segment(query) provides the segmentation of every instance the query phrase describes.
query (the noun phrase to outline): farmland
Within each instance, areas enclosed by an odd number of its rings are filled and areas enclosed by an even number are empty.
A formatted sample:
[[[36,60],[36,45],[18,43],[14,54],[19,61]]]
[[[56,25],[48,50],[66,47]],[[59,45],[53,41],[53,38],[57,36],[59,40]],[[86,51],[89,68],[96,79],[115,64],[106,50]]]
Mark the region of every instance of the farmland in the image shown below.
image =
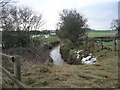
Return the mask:
[[[114,35],[118,32],[115,30],[111,31],[111,30],[106,31],[108,30],[101,31],[100,29],[99,31],[95,30],[97,31],[92,31],[88,32],[88,37],[96,37],[109,36],[116,36]]]
[[[22,82],[23,82],[29,86],[31,87],[50,88],[102,88],[117,88],[118,84],[118,52],[114,52],[110,50],[103,50],[97,49],[99,50],[95,50],[93,54],[97,57],[97,63],[92,65],[70,65],[68,64],[60,66],[57,66],[51,63],[47,63],[43,65],[38,64],[40,63],[33,64],[33,62],[31,61],[23,61],[22,64]],[[97,31],[95,32],[90,32],[91,37],[96,36],[101,36],[106,33],[108,33],[105,35],[113,35],[117,32],[113,31],[109,32],[105,31]],[[53,42],[60,39],[56,36],[51,36],[46,39],[43,37],[42,36],[42,41],[45,42],[50,43],[48,42]],[[111,46],[114,44],[111,42],[104,42],[104,45],[107,46]],[[11,81],[7,80],[5,81],[10,83],[6,86],[11,87],[8,85],[13,85]],[[37,39],[41,40],[41,37],[37,37]]]
[[[51,43],[56,41],[60,41],[59,40],[58,36],[47,36],[47,37],[46,39],[44,35],[40,35],[32,39],[34,40],[38,40],[42,42],[43,43]]]
[[[119,17],[118,19],[109,17],[107,15],[113,15],[116,13],[110,14],[113,12],[111,11],[107,13],[105,12],[114,9],[110,9],[110,7],[104,11],[104,6],[98,9],[96,8],[93,9],[89,7],[94,6],[98,6],[97,2],[91,1],[86,5],[81,6],[87,1],[78,0],[77,3],[74,3],[75,0],[70,0],[71,2],[70,7],[68,7],[69,1],[62,1],[48,0],[44,2],[33,1],[32,3],[27,1],[18,3],[16,3],[20,1],[8,0],[0,0],[0,26],[1,24],[0,30],[1,38],[0,47],[1,51],[0,56],[3,58],[0,58],[2,60],[0,67],[1,71],[0,74],[2,78],[0,79],[2,83],[1,82],[2,89],[12,88],[20,90],[26,88],[30,89],[39,88],[83,88],[116,88],[120,87],[118,81],[118,70],[119,67],[118,62],[118,56],[120,56],[118,52],[120,52],[119,44],[120,36],[119,38],[120,33],[116,32],[120,30]],[[96,9],[97,12],[94,12],[94,9]],[[77,7],[79,3],[80,7]],[[89,15],[83,15],[87,13]],[[107,30],[102,30],[103,28]],[[101,30],[96,30],[100,28]],[[101,14],[108,14],[104,15]],[[111,25],[110,21],[111,19]]]

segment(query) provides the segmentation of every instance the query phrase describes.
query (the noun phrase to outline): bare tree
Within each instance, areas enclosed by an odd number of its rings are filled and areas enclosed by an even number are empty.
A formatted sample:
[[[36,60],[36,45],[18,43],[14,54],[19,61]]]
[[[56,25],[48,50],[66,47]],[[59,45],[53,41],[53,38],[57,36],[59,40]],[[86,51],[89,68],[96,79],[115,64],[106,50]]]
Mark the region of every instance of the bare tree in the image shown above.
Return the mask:
[[[42,19],[42,15],[41,14],[37,15],[30,9],[28,7],[22,8],[18,8],[15,6],[8,6],[10,7],[6,6],[8,7],[4,7],[1,9],[0,10],[1,14],[0,12],[0,17],[1,21],[0,19],[1,28],[4,30],[9,30],[7,29],[10,25],[15,32],[17,29],[18,28],[24,31],[27,31],[39,29],[44,23]]]
[[[0,0],[0,7],[3,7],[12,1],[10,0]]]
[[[114,29],[118,30],[118,35],[120,38],[120,19],[116,19],[114,20],[113,20],[111,24],[111,28]]]
[[[120,19],[116,19],[114,20],[113,20],[111,24],[111,28],[116,29],[118,29],[116,30],[120,29]]]
[[[5,30],[8,28],[9,28],[9,27],[11,23],[10,20],[11,22],[9,15],[10,15],[9,12],[9,8],[8,7],[6,8],[7,7],[2,7],[0,10],[0,24],[2,29]]]
[[[26,31],[27,29],[27,31],[39,29],[43,24],[42,15],[41,14],[37,15],[29,8],[27,7],[23,8],[19,8],[19,14],[18,12],[20,22],[18,22],[22,24],[20,25],[23,30]]]
[[[9,42],[5,44],[8,45],[9,43],[13,43],[14,44],[13,42],[16,42],[14,43],[18,45],[16,46],[21,46],[19,45],[25,46],[29,44],[30,42],[30,34],[29,32],[30,30],[39,29],[42,24],[43,20],[42,22],[42,16],[41,14],[37,15],[29,8],[28,7],[24,7],[20,8],[14,5],[5,5],[4,7],[0,8],[0,26],[2,29],[3,33],[3,37],[4,41],[3,39],[4,42],[9,41]],[[19,31],[19,33],[15,32],[14,33],[12,32],[9,33],[9,31]],[[8,37],[9,35],[9,39]]]
[[[44,21],[42,19],[42,15],[40,14],[41,15],[36,16],[38,15],[34,15],[31,19],[31,24],[29,25],[33,26],[30,28],[36,30],[39,29],[44,23]]]

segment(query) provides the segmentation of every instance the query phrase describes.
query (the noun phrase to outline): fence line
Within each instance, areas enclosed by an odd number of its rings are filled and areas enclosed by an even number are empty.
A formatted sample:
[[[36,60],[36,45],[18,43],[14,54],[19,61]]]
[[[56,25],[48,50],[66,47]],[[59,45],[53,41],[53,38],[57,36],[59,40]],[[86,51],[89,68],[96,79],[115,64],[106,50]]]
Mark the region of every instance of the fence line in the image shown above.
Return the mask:
[[[21,71],[20,58],[18,55],[12,56],[0,53],[0,55],[2,58],[2,60],[7,60],[14,63],[13,64],[14,75],[12,75],[9,71],[4,68],[5,67],[0,66],[1,72],[2,73],[6,75],[14,82],[15,86],[15,88],[18,88],[16,89],[20,88],[25,89],[27,86],[21,82]]]

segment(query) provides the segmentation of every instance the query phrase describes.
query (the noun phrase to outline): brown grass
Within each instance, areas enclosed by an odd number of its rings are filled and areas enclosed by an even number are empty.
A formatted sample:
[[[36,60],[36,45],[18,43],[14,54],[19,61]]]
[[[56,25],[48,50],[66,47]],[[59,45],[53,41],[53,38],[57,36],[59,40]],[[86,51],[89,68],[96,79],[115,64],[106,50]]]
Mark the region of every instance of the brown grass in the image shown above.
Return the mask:
[[[50,64],[38,65],[40,64],[35,64],[25,61],[23,63],[27,62],[25,63],[27,64],[22,64],[22,81],[26,84],[32,87],[49,88],[117,88],[118,84],[118,61],[117,52],[107,51],[107,53],[106,54],[104,50],[100,50],[102,51],[96,52],[93,54],[96,56],[102,55],[99,58],[98,56],[98,61],[96,64],[90,65],[68,65],[68,64],[61,66],[56,66],[49,63]],[[27,66],[25,69],[23,68],[26,66]]]

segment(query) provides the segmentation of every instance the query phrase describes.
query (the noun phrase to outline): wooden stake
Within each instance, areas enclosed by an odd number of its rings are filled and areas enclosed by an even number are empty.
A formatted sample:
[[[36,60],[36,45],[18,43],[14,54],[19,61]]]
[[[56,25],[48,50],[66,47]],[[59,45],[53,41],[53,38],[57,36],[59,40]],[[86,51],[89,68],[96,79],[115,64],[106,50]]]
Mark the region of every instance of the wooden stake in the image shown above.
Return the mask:
[[[21,70],[20,61],[20,57],[16,55],[14,58],[14,72],[15,78],[19,80],[20,82],[21,80]],[[15,86],[17,88],[18,88],[16,84]]]

